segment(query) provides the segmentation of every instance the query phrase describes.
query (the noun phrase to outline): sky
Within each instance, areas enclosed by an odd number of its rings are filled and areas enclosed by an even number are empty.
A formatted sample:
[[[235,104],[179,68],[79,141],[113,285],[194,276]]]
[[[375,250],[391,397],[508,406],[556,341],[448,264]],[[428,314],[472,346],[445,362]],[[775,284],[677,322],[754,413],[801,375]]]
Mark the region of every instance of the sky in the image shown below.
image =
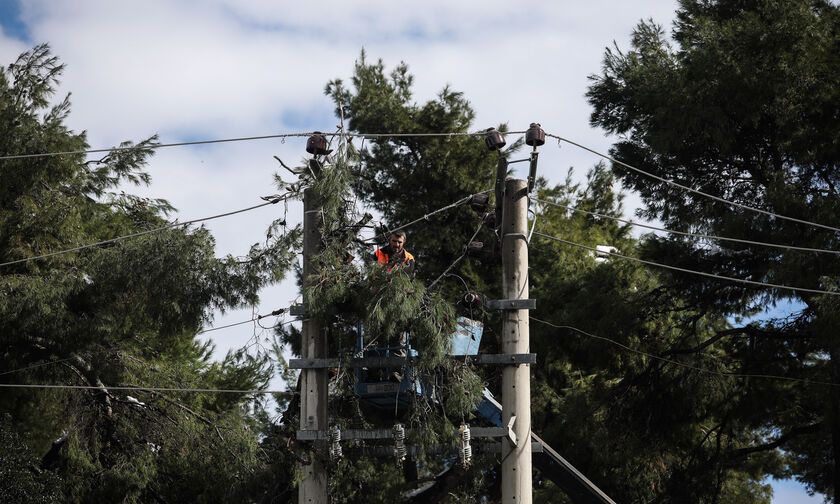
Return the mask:
[[[599,72],[605,48],[614,44],[627,49],[633,28],[641,20],[650,18],[669,30],[678,4],[675,0],[556,2],[447,1],[399,2],[380,0],[363,2],[279,2],[275,0],[198,0],[125,2],[86,0],[0,0],[0,64],[6,65],[35,44],[47,42],[66,65],[57,99],[72,92],[72,112],[67,122],[74,131],[86,131],[91,148],[104,148],[158,134],[164,143],[313,131],[334,131],[338,123],[331,101],[322,93],[327,82],[338,77],[347,81],[363,48],[370,59],[382,59],[388,70],[404,60],[415,77],[414,100],[429,101],[446,85],[464,93],[476,111],[475,131],[506,122],[512,130],[525,130],[531,122],[540,122],[545,130],[606,153],[612,139],[589,125],[590,109],[584,97],[590,75]],[[190,220],[259,204],[259,197],[277,192],[271,179],[279,167],[273,156],[295,165],[305,157],[305,138],[269,140],[159,149],[146,170],[152,175],[152,186],[133,190],[141,195],[167,199],[176,207],[179,220]],[[281,204],[206,223],[217,240],[217,254],[245,255],[251,245],[264,239],[267,225],[285,211]],[[600,158],[574,147],[549,141],[541,148],[540,174],[555,184],[563,181],[570,166],[579,180]],[[258,306],[217,315],[213,324],[220,327],[289,305],[298,295],[292,281],[265,289]],[[242,325],[209,333],[221,353],[267,334],[257,327]],[[776,482],[773,503],[797,504],[823,501],[792,482]],[[301,204],[293,201],[288,207],[289,223],[300,222]],[[638,205],[638,197],[627,196],[628,211]]]

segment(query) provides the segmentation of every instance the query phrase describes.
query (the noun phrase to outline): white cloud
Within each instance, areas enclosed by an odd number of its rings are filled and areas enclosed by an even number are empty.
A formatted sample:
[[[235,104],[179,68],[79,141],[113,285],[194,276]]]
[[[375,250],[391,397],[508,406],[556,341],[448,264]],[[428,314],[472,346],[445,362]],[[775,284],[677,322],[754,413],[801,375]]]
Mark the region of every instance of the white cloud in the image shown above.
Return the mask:
[[[117,2],[109,0],[29,0],[22,3],[22,17],[34,43],[49,42],[67,66],[60,95],[73,91],[72,129],[88,131],[92,147],[103,147],[160,133],[162,142],[258,135],[316,129],[331,130],[336,123],[330,102],[322,93],[325,83],[334,77],[349,78],[362,46],[371,58],[381,58],[391,67],[405,60],[416,77],[415,96],[418,101],[430,100],[447,82],[466,95],[476,109],[476,129],[508,121],[512,129],[523,129],[536,120],[547,130],[606,152],[611,141],[588,125],[590,109],[584,98],[588,75],[599,71],[604,49],[615,41],[625,49],[636,22],[650,17],[669,28],[677,1],[669,0],[561,2],[431,1],[411,3],[378,0],[366,2],[299,2],[212,0]],[[149,166],[154,185],[140,193],[168,199],[180,209],[180,219],[187,220],[258,204],[260,195],[275,193],[271,176],[278,169],[273,154],[295,164],[304,155],[303,138],[159,150]],[[216,238],[219,254],[244,254],[283,209],[277,205],[207,223]],[[560,183],[571,165],[580,178],[599,158],[566,144],[560,150],[550,141],[542,148],[541,173]],[[258,314],[286,305],[297,296],[293,280],[266,290]],[[246,325],[207,334],[224,349],[243,344],[254,333]],[[0,61],[6,65],[28,45],[0,33]],[[804,494],[787,488],[778,490],[774,502],[811,502],[815,499],[795,500]],[[237,310],[217,319],[217,325],[250,319],[252,310]],[[290,221],[300,221],[300,203],[290,204]]]
[[[413,6],[383,0],[359,5],[351,2],[281,3],[273,1],[152,1],[139,2],[30,0],[23,5],[22,16],[34,43],[48,42],[67,65],[60,94],[73,91],[73,112],[68,123],[74,130],[87,130],[92,147],[105,147],[159,133],[163,142],[258,135],[334,127],[333,106],[322,92],[327,80],[349,77],[362,46],[371,58],[382,58],[389,67],[406,60],[415,76],[415,99],[421,102],[433,98],[446,83],[463,92],[477,110],[476,129],[507,121],[512,129],[525,129],[531,121],[540,121],[545,129],[606,151],[610,141],[588,126],[587,75],[599,70],[604,47],[616,39],[624,45],[638,18],[653,16],[668,24],[676,3],[650,0],[642,2],[541,3],[526,7],[503,2],[426,2]],[[273,193],[271,174],[278,170],[273,154],[295,164],[304,154],[303,139],[291,139],[284,144],[276,140],[159,150],[148,166],[154,183],[140,194],[168,199],[180,210],[179,217],[186,220],[255,205],[260,195]],[[243,255],[251,244],[262,239],[265,228],[280,209],[272,205],[259,211],[209,222],[220,254]],[[599,158],[574,148],[549,142],[543,149],[540,172],[554,182],[561,181],[571,165],[580,178]],[[265,295],[260,312],[270,311],[296,296],[291,281]],[[0,45],[7,62],[26,46],[16,40]],[[250,317],[250,313],[234,312],[216,321],[219,325]],[[292,221],[300,216],[299,203],[290,205]]]

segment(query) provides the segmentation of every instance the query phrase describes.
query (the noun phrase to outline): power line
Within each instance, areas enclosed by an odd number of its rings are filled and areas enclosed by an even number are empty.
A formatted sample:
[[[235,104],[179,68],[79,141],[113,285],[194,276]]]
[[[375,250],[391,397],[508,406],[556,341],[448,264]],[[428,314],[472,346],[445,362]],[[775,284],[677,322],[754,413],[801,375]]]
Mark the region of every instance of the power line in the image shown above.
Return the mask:
[[[836,232],[840,232],[840,228],[777,214],[769,211],[756,208],[732,201],[707,193],[689,187],[645,171],[578,143],[554,134],[546,133],[546,136],[565,142],[597,155],[605,159],[643,175],[678,188],[724,203],[750,211],[766,215],[775,218],[826,229]]]
[[[291,193],[286,195],[273,198],[265,203],[233,211],[188,221],[171,223],[157,228],[152,229],[118,237],[76,247],[31,257],[0,263],[0,267],[17,264],[39,259],[65,254],[120,241],[127,239],[149,234],[180,226],[184,226],[200,222],[216,219],[241,213],[257,209],[268,205],[275,204],[291,196]]]
[[[572,326],[554,324],[531,316],[531,320],[559,329],[567,329],[591,338],[608,342],[625,350],[663,362],[705,373],[725,377],[740,378],[773,379],[806,384],[836,387],[840,384],[777,375],[723,372],[709,369],[666,358],[630,347],[612,339],[587,332]],[[106,390],[126,391],[214,393],[265,394],[277,394],[287,392],[282,390],[238,389],[177,388],[171,387],[114,386],[104,386]],[[0,388],[39,389],[62,389],[102,391],[103,387],[97,386],[50,384],[0,384]]]
[[[196,335],[240,325],[251,322],[259,321],[263,318],[273,316],[277,316],[285,312],[285,309],[279,309],[269,314],[256,317],[249,320],[200,331],[196,333]],[[75,356],[37,364],[11,370],[0,373],[0,376],[28,370],[46,366],[66,362],[71,360],[75,360]],[[300,320],[302,319],[297,318],[269,327],[264,327],[264,329],[271,329],[283,326]]]
[[[214,331],[224,329],[258,321],[264,318],[272,316],[277,316],[283,313],[286,310],[284,309],[278,313],[273,312],[267,315],[263,315],[247,320],[222,326],[214,327],[197,332],[196,335],[198,335]],[[300,320],[302,319],[297,318],[269,327],[261,327],[264,329],[271,329],[283,326]]]
[[[183,146],[220,143],[247,141],[293,137],[311,136],[314,133],[289,133],[283,134],[245,137],[205,140],[162,144],[141,145],[96,149],[28,154],[0,156],[0,160],[8,160],[71,155],[101,153],[107,153],[123,151]]]
[[[75,359],[72,357],[67,358],[36,364],[21,368],[11,370],[0,373],[0,375],[4,375],[28,370],[46,366],[66,362]]]
[[[576,212],[594,216],[613,220],[635,226],[662,232],[696,238],[728,241],[745,244],[778,248],[790,250],[821,253],[840,254],[840,251],[769,243],[735,238],[724,237],[666,229],[621,218],[600,213],[585,210],[542,199],[533,198],[535,201]]]
[[[227,328],[233,327],[253,322],[260,320],[257,318],[253,318],[251,319],[222,326],[214,327],[197,332],[196,335],[198,335]]]
[[[81,154],[86,154],[170,147],[258,140],[310,136],[314,134],[319,134],[325,136],[341,136],[343,132],[313,132],[290,133],[206,140],[162,144],[142,145],[97,149],[0,156],[0,160],[7,160]],[[689,187],[653,174],[618,160],[598,151],[558,135],[546,133],[546,136],[565,142],[592,153],[641,174],[682,189],[717,201],[776,218],[813,226],[833,231],[840,232],[840,228],[825,225],[801,219],[785,216],[732,201],[707,193]],[[485,131],[472,132],[411,133],[358,133],[349,136],[358,136],[365,139],[386,138],[429,137],[472,137],[486,135]],[[522,134],[526,131],[501,132],[501,135]]]
[[[762,374],[736,373],[718,371],[705,368],[670,359],[636,349],[609,338],[592,334],[572,326],[562,325],[558,325],[530,316],[531,320],[556,328],[563,329],[567,329],[591,338],[605,341],[628,351],[660,361],[701,372],[725,377],[746,378],[773,379],[808,384],[836,387],[840,386],[840,384],[830,382],[818,381],[776,375]]]
[[[301,132],[254,136],[192,141],[161,144],[139,145],[108,148],[26,154],[0,156],[0,161],[7,160],[87,154],[116,152],[120,151],[156,149],[168,147],[189,146],[206,144],[225,143],[274,139],[283,139],[297,137],[308,137],[316,134],[324,136],[341,136],[343,132]],[[387,138],[421,137],[453,137],[480,136],[485,135],[485,131],[475,132],[411,133],[365,133],[349,134],[350,137],[358,136],[366,139]],[[524,134],[526,131],[501,132],[502,135],[519,134]]]
[[[0,388],[41,389],[64,389],[91,390],[102,391],[103,389],[118,391],[181,392],[206,393],[227,393],[250,394],[278,394],[287,392],[280,390],[266,390],[254,389],[250,390],[228,389],[179,388],[157,387],[127,386],[106,386],[102,387],[98,386],[74,385],[52,384],[11,384],[1,383]]]
[[[595,248],[537,232],[534,232],[534,234],[545,238],[592,251],[598,254],[604,254],[649,265],[707,277],[711,278],[757,286],[788,290],[800,292],[806,292],[819,294],[840,295],[840,292],[836,292],[823,290],[789,286],[749,280],[719,275],[663,264],[623,255],[607,251],[602,251]]]
[[[473,197],[473,195],[469,195],[450,204],[426,214],[419,218],[405,224],[391,228],[391,230],[398,230],[407,228],[419,222],[428,220],[432,216],[438,213],[457,207],[466,203]],[[375,242],[379,239],[379,235],[363,241],[365,242],[362,243]],[[489,193],[492,190],[485,190],[475,194]],[[382,234],[387,236],[387,232]]]
[[[462,254],[457,258],[446,268],[442,274],[429,285],[428,290],[431,290],[443,277],[447,275],[452,268],[466,256],[469,246],[478,234],[485,223],[480,222],[474,233],[467,243],[463,250]]]

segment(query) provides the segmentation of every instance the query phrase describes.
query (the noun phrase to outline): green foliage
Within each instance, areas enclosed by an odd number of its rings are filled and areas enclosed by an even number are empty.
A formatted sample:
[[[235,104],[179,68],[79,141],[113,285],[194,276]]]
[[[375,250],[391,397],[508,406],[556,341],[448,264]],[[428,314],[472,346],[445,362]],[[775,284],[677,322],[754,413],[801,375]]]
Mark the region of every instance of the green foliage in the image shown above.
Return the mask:
[[[265,243],[254,245],[246,258],[215,257],[213,237],[203,228],[177,227],[95,248],[0,267],[0,360],[5,382],[94,386],[97,390],[2,389],[0,411],[9,416],[10,446],[25,440],[30,452],[16,451],[14,456],[43,456],[41,464],[47,471],[27,479],[19,470],[14,477],[47,500],[59,491],[64,502],[205,502],[249,500],[263,492],[256,479],[269,463],[259,448],[258,426],[250,411],[265,407],[259,399],[242,395],[113,391],[112,386],[135,386],[213,389],[258,389],[266,387],[272,364],[264,353],[232,352],[222,362],[210,363],[211,346],[197,342],[195,333],[209,320],[214,310],[251,305],[264,285],[281,279],[294,260],[301,236],[297,228],[281,234],[277,221]],[[172,207],[165,201],[135,197],[124,191],[130,185],[150,183],[143,168],[152,156],[155,136],[96,160],[85,161],[81,154],[4,160],[0,164],[0,262],[13,261],[163,226]],[[37,46],[0,71],[0,155],[12,155],[87,149],[84,135],[71,132],[62,124],[70,110],[67,99],[48,109],[62,67],[46,46]]]
[[[836,189],[840,154],[836,137],[840,119],[835,112],[839,97],[840,8],[834,3],[820,0],[726,2],[681,0],[673,33],[674,47],[654,22],[641,23],[634,32],[631,51],[607,50],[601,75],[593,76],[588,96],[593,106],[592,123],[623,138],[612,147],[613,156],[644,170],[734,202],[791,217],[834,225],[838,222]],[[804,310],[790,317],[717,332],[716,346],[693,346],[707,355],[717,346],[740,372],[783,375],[793,378],[838,383],[840,364],[834,327],[837,307],[825,297],[787,291],[749,289],[675,274],[668,288],[685,294],[696,310],[743,316],[792,297]],[[764,471],[778,472],[776,448],[786,450],[786,475],[794,475],[812,490],[831,497],[840,481],[840,422],[840,394],[817,386],[796,386],[783,382],[746,382],[718,426],[722,431],[743,430],[753,432],[752,450],[732,449],[731,466],[752,467],[743,455],[768,463]],[[670,228],[721,236],[833,250],[838,246],[836,233],[725,205],[614,165],[624,185],[639,192],[645,203],[644,215],[661,220]],[[645,258],[723,275],[795,286],[831,289],[840,269],[836,256],[721,242],[708,246],[676,239],[648,238],[641,252]]]
[[[6,414],[0,421],[0,446],[4,447],[0,455],[0,479],[3,483],[0,487],[0,501],[12,503],[16,502],[47,503],[60,502],[60,494],[59,490],[61,483],[60,477],[54,472],[42,469],[37,456],[33,454],[32,449],[26,437],[15,431],[10,418]]]
[[[360,165],[352,186],[362,200],[380,212],[384,221],[390,229],[423,217],[429,213],[472,194],[493,188],[496,170],[496,154],[487,151],[481,138],[470,136],[446,137],[397,137],[366,140],[360,148]],[[366,133],[385,133],[416,134],[445,132],[468,133],[476,114],[463,94],[446,86],[435,98],[424,103],[413,103],[412,89],[413,77],[403,62],[387,75],[382,60],[371,64],[363,51],[355,65],[351,90],[338,78],[327,85],[326,92],[343,112],[351,131]],[[408,229],[407,247],[418,259],[418,277],[428,283],[437,278],[463,252],[468,240],[480,224],[479,217],[465,206],[431,216],[420,225]],[[482,293],[498,287],[491,272],[499,259],[491,255],[480,263],[464,261],[456,272]],[[441,289],[449,299],[463,292],[462,284],[454,278],[444,278]],[[490,250],[494,241],[491,230],[480,230],[476,240],[484,240]],[[513,152],[523,143],[519,140],[512,143],[506,152]],[[500,131],[507,131],[506,125],[500,125]]]
[[[350,160],[355,152],[347,143],[342,143],[335,154],[326,158],[321,164],[318,178],[311,188],[314,198],[322,207],[322,220],[321,227],[323,247],[311,260],[317,265],[314,273],[303,281],[311,315],[327,327],[353,326],[358,321],[362,321],[367,341],[385,345],[397,345],[399,333],[409,332],[413,341],[420,342],[421,356],[418,369],[425,373],[452,369],[447,356],[450,343],[449,338],[456,328],[456,318],[452,305],[436,293],[431,293],[401,266],[388,270],[388,266],[371,261],[366,264],[357,264],[346,260],[355,240],[358,229],[353,226],[355,210],[347,196],[350,190]],[[347,355],[353,351],[353,346],[337,347],[338,355]],[[468,414],[471,410],[460,407],[452,413],[461,416]],[[465,407],[472,408],[478,396],[473,396],[472,404],[463,403]]]

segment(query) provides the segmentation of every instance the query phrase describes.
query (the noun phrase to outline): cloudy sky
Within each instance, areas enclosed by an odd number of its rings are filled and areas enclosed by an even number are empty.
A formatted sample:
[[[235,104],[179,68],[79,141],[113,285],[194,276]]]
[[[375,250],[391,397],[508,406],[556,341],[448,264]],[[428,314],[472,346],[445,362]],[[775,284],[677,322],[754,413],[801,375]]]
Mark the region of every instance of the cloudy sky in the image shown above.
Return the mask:
[[[657,0],[564,2],[430,1],[406,3],[380,0],[364,2],[308,2],[196,0],[127,2],[75,0],[0,0],[0,64],[6,65],[35,43],[47,42],[66,65],[60,95],[72,92],[71,129],[87,131],[91,148],[101,148],[158,134],[162,143],[336,129],[337,120],[322,89],[331,78],[348,78],[363,47],[370,58],[381,58],[389,69],[404,60],[415,77],[415,100],[428,101],[446,84],[464,93],[476,110],[475,130],[506,122],[513,129],[527,129],[529,122],[540,122],[545,130],[605,152],[611,139],[588,125],[589,108],[584,98],[588,75],[599,72],[604,49],[615,42],[626,49],[634,25],[648,17],[670,29],[676,0]],[[148,169],[153,178],[152,186],[138,192],[172,201],[182,221],[260,204],[259,196],[275,193],[271,177],[278,167],[273,155],[295,164],[305,155],[303,138],[159,149]],[[244,255],[251,244],[261,240],[268,224],[284,208],[270,207],[207,223],[217,239],[218,254]],[[540,170],[552,182],[561,182],[571,166],[581,177],[599,158],[573,147],[549,142],[541,149]],[[267,290],[256,314],[288,306],[298,293],[290,281]],[[246,325],[208,333],[222,350],[240,345],[260,332]],[[778,484],[773,502],[792,504],[822,501],[808,496],[794,483]],[[252,318],[251,309],[216,316],[217,326]],[[299,202],[289,206],[291,221],[300,220]]]

